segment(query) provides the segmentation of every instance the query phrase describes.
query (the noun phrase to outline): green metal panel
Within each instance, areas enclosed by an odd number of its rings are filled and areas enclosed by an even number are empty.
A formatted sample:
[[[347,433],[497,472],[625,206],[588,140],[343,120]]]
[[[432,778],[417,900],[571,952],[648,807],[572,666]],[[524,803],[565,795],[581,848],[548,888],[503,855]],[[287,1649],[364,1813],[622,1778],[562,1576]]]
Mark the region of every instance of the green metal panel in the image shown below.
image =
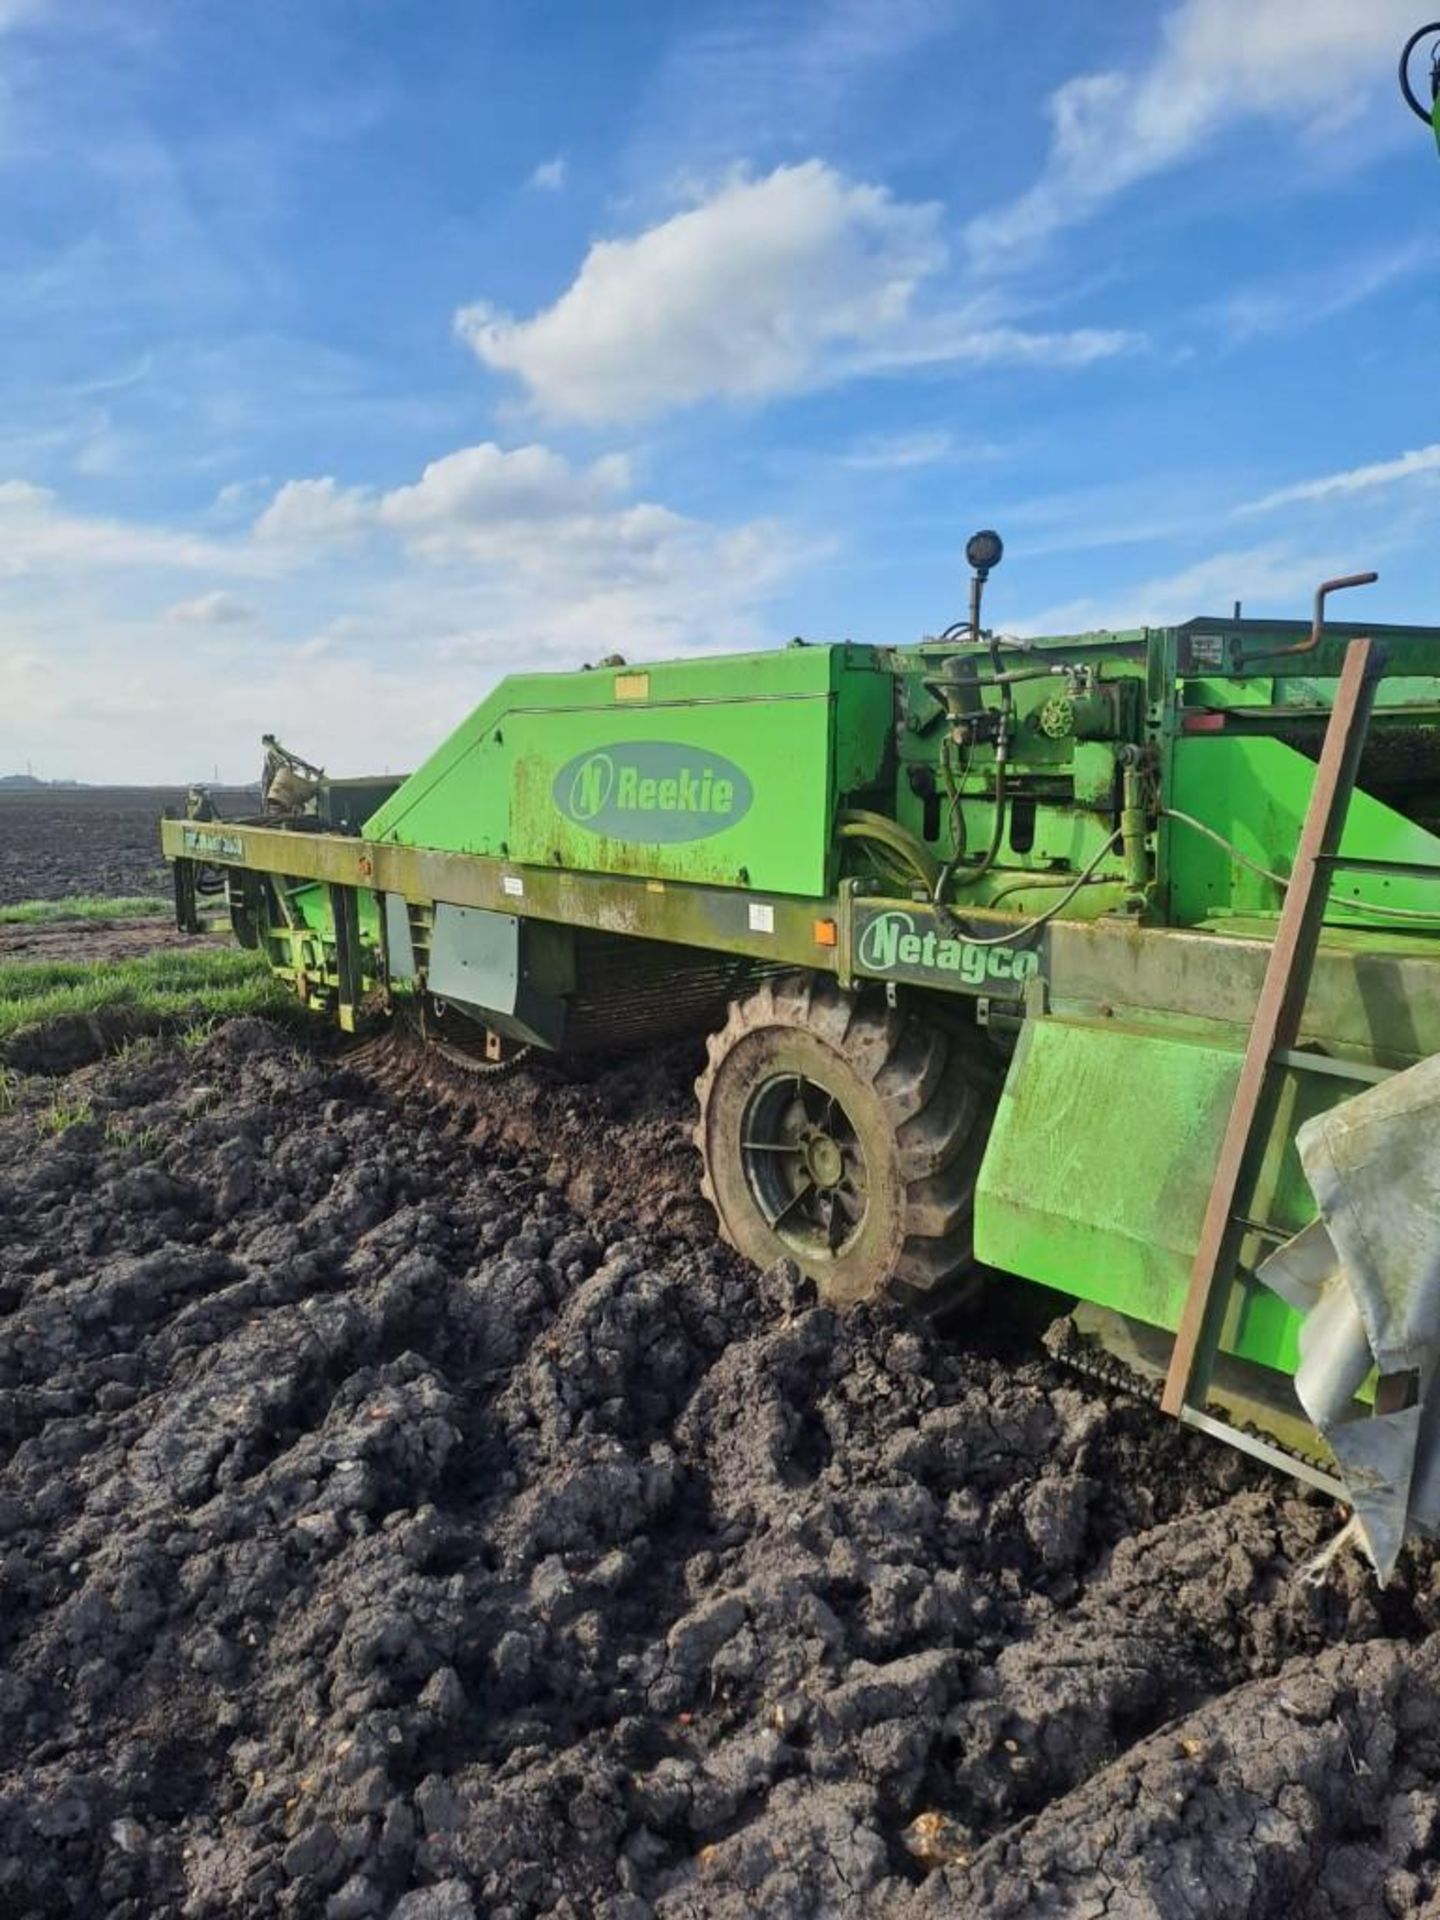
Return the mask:
[[[1339,676],[1346,646],[1352,638],[1371,637],[1381,643],[1387,659],[1387,677],[1401,680],[1434,676],[1440,657],[1440,628],[1326,619],[1324,640],[1317,650],[1280,656],[1278,649],[1293,649],[1310,635],[1310,622],[1303,620],[1225,618],[1197,618],[1180,626],[1154,631],[1167,685],[1177,673],[1187,677],[1223,673],[1229,686],[1249,677],[1265,683],[1334,681]]]
[[[1116,747],[1110,742],[1078,742],[1074,749],[1073,774],[1075,799],[1080,806],[1104,809],[1114,805],[1117,771]]]
[[[1217,1157],[1240,1069],[1241,1051],[1188,1036],[1173,1036],[1105,1023],[1028,1020],[1019,1039],[982,1166],[976,1200],[976,1252],[989,1264],[1163,1328],[1177,1326]],[[1312,1215],[1291,1147],[1298,1109],[1331,1103],[1354,1089],[1345,1084],[1301,1085],[1299,1076],[1287,1076],[1258,1176],[1254,1205],[1266,1222],[1292,1231]],[[1228,1351],[1289,1371],[1295,1362],[1295,1318],[1277,1297],[1258,1287],[1239,1289],[1222,1342]]]
[[[837,755],[846,781],[876,778],[888,732],[888,678],[877,672],[869,649],[799,647],[741,659],[684,661],[649,667],[506,679],[367,825],[367,838],[576,870],[745,887],[780,893],[822,895],[831,881]],[[863,679],[885,697],[846,695],[843,729],[837,729],[838,688],[844,679]]]
[[[619,714],[607,708],[572,714],[512,714],[506,724],[511,786],[507,840],[513,857],[530,863],[818,894],[827,889],[833,801],[829,772],[832,708],[824,695],[638,708]]]
[[[575,983],[569,930],[503,913],[439,902],[434,910],[426,986],[435,997],[481,1012],[514,1037],[553,1047],[559,1045],[565,1023],[564,995]]]
[[[435,907],[427,983],[434,994],[483,1008],[506,1012],[514,1010],[519,978],[520,921],[514,916],[440,903]]]
[[[1289,872],[1315,776],[1315,763],[1283,741],[1258,735],[1218,734],[1177,739],[1173,746],[1170,804],[1214,827],[1253,861],[1285,875]],[[1278,888],[1232,860],[1228,853],[1181,823],[1168,825],[1169,915],[1187,926],[1227,912],[1278,912]],[[1440,839],[1371,795],[1357,789],[1350,804],[1341,850],[1345,855],[1425,863],[1440,867]],[[1372,900],[1414,912],[1440,914],[1440,887],[1429,881],[1340,871],[1335,876],[1331,898]],[[1333,907],[1327,918],[1338,925],[1363,925],[1363,916]]]
[[[384,910],[384,947],[387,977],[393,982],[410,982],[415,979],[417,970],[415,950],[409,916],[408,904],[403,895],[393,892],[383,894]]]
[[[894,812],[893,791],[881,792],[888,771],[893,783],[893,734],[895,715],[895,679],[872,650],[852,648],[843,650],[844,670],[838,674],[833,768],[835,793],[839,804],[854,804],[870,796],[888,812]]]

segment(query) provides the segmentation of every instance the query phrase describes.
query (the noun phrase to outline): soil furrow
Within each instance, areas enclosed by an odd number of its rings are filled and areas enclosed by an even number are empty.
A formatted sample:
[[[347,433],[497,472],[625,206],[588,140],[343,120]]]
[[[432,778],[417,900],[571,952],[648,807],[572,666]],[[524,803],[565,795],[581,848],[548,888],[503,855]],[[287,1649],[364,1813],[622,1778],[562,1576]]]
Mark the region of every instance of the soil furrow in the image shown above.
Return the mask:
[[[690,1049],[563,1074],[544,1069],[470,1091],[461,1112],[416,1070],[364,1074],[257,1021],[236,1021],[197,1047],[154,1041],[73,1077],[89,1116],[47,1137],[35,1086],[0,1124],[0,1622],[0,1908],[16,1915],[192,1920],[274,1914],[316,1920],[786,1915],[1396,1915],[1436,1911],[1436,1589],[1429,1557],[1412,1557],[1384,1596],[1348,1561],[1317,1591],[1292,1574],[1336,1524],[1324,1502],[1051,1366],[983,1295],[963,1330],[913,1321],[889,1307],[832,1315],[783,1267],[759,1276],[714,1243],[683,1151]]]

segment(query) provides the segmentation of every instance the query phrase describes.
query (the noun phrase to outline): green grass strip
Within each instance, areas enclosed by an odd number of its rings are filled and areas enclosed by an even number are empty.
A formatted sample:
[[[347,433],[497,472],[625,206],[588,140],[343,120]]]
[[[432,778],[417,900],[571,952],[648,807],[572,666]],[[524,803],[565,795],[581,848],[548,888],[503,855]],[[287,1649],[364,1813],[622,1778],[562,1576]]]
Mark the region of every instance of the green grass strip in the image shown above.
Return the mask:
[[[107,963],[45,961],[0,963],[0,1039],[61,1017],[124,1007],[158,1019],[215,1019],[257,1012],[272,1012],[290,1006],[290,995],[273,977],[261,956],[241,949],[226,948],[217,950],[185,949]]]
[[[158,896],[126,896],[120,897],[77,896],[52,900],[33,900],[0,907],[0,925],[112,919],[131,919],[157,917],[173,911],[173,903]]]

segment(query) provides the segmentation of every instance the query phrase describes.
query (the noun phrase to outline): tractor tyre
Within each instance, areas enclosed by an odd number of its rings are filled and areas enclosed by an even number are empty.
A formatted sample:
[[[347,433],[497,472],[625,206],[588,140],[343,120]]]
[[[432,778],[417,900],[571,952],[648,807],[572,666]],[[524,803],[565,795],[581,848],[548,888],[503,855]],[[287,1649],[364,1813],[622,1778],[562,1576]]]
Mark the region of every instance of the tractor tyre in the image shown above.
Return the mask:
[[[929,1295],[971,1267],[973,1194],[1000,1081],[978,1035],[890,1006],[879,992],[846,993],[827,977],[800,973],[775,977],[732,1006],[724,1029],[708,1038],[709,1063],[696,1085],[700,1114],[694,1137],[703,1159],[702,1189],[717,1213],[723,1238],[759,1267],[788,1257],[813,1279],[823,1300],[839,1308],[907,1288]]]

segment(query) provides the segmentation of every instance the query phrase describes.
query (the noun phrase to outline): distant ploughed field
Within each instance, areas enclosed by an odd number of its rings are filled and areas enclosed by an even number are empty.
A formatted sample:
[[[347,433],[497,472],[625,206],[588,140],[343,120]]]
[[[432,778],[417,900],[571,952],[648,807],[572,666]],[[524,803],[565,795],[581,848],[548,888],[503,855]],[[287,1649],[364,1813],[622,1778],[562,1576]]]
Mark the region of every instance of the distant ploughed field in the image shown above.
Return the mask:
[[[166,807],[183,810],[184,788],[83,788],[79,789],[0,789],[0,905],[31,899],[48,899],[80,894],[113,896],[151,894],[164,888],[167,877],[159,846],[159,822]],[[230,798],[253,809],[254,798],[216,792],[217,805]]]

